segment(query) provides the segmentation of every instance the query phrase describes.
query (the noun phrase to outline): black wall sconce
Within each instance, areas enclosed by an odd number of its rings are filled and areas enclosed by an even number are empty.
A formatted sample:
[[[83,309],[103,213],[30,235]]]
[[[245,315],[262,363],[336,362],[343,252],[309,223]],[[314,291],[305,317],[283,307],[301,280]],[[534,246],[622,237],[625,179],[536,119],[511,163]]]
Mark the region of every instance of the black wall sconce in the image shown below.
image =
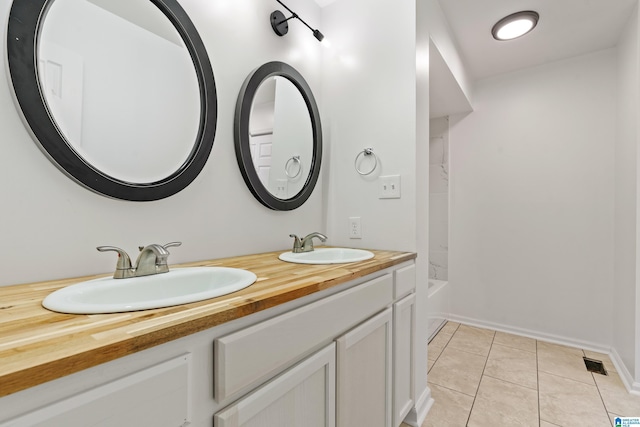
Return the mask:
[[[314,29],[310,26],[294,12],[283,3],[279,0],[275,0],[280,4],[292,14],[288,19],[281,11],[277,10],[271,13],[270,18],[271,25],[275,33],[279,36],[283,36],[288,33],[288,20],[295,18],[299,20],[312,31],[314,36],[317,40],[321,42],[324,38],[324,36],[318,29]]]

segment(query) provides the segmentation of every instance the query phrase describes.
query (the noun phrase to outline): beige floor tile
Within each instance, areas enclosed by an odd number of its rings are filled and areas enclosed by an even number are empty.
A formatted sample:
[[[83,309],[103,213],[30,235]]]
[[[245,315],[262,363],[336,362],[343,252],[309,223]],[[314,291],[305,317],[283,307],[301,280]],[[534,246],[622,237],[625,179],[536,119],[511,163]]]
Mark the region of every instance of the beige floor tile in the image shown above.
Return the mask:
[[[555,344],[538,341],[537,346],[538,370],[544,372],[571,379],[592,385],[595,384],[591,374],[586,368],[584,363],[582,350]]]
[[[428,381],[434,384],[472,396],[476,393],[486,361],[485,357],[458,350],[448,346],[443,351],[428,375]]]
[[[537,390],[537,369],[536,354],[531,352],[514,348],[508,347],[494,343],[491,349],[483,375],[513,383],[536,390]]]
[[[473,427],[518,426],[528,426],[539,427],[538,412],[538,391],[489,377],[483,376],[471,413],[468,426]]]
[[[585,355],[586,357],[602,361],[604,366],[608,373],[609,372],[617,372],[617,371],[611,360],[608,355],[601,353],[594,352],[586,350],[584,350]]]
[[[573,354],[582,357],[584,354],[583,350],[578,348],[566,346],[558,344],[551,343],[543,341],[537,341],[537,351],[540,351],[541,347],[543,350],[547,349],[551,349],[568,354]]]
[[[560,427],[560,426],[541,420],[540,423],[540,427]]]
[[[483,356],[487,356],[489,353],[495,332],[489,330],[462,325],[461,324],[447,345],[448,347]]]
[[[615,426],[615,418],[619,417],[619,415],[611,413],[607,414],[609,415],[612,426]]]
[[[453,334],[457,330],[460,325],[459,323],[455,322],[448,321],[444,327],[439,331],[445,333],[449,334]]]
[[[466,425],[473,403],[474,399],[473,397],[430,383],[429,385],[435,402],[429,412],[422,427],[460,427]]]
[[[494,339],[494,344],[498,344],[518,349],[532,352],[536,353],[536,340],[531,338],[510,334],[502,332],[496,332]]]
[[[562,426],[601,427],[609,425],[609,418],[596,387],[592,385],[553,375],[543,372],[539,372],[539,391],[540,419],[555,424]]]
[[[429,359],[428,362],[428,374],[434,365],[435,363],[436,362]]]
[[[597,374],[593,374],[594,378],[607,410],[612,413],[628,417],[640,417],[640,396],[633,395],[627,392],[622,381],[616,372],[612,372],[607,376]]]
[[[435,362],[443,351],[443,347],[440,347],[429,345],[427,350],[428,360],[431,362]]]
[[[428,347],[435,347],[444,348],[453,336],[453,333],[446,333],[441,330],[433,339],[429,342]]]
[[[452,337],[452,333],[447,333],[442,330],[431,340],[428,345],[428,360],[431,365],[432,366],[440,355],[443,350]]]

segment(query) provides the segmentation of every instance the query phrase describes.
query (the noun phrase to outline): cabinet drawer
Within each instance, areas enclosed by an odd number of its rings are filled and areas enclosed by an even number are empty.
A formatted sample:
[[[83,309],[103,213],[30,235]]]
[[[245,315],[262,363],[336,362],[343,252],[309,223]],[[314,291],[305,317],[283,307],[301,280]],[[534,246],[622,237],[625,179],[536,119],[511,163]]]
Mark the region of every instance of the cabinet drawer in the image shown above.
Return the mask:
[[[413,264],[400,269],[395,271],[394,300],[396,300],[409,293],[415,290],[416,283],[416,279],[415,264]]]
[[[285,368],[321,344],[329,341],[392,303],[393,285],[392,273],[390,273],[365,283],[232,334],[215,340],[214,377],[215,398],[220,401],[242,390],[256,386],[280,372]]]

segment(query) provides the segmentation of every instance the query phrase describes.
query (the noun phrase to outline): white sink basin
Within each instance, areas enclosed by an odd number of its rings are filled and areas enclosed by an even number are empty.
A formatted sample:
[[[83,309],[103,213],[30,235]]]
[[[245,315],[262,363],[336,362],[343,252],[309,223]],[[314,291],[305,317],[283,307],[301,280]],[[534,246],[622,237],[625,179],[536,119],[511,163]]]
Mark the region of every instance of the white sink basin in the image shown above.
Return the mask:
[[[103,278],[86,281],[60,289],[47,296],[42,303],[44,307],[53,311],[75,314],[90,314],[124,312],[166,307],[204,300],[238,291],[254,283],[257,278],[254,273],[240,269],[221,267],[193,267],[191,268],[177,268],[165,273],[141,277],[123,279]]]
[[[373,258],[374,254],[369,251],[359,249],[343,248],[317,248],[312,251],[300,253],[286,252],[279,255],[280,260],[293,263],[306,264],[331,264],[348,263],[362,261]]]

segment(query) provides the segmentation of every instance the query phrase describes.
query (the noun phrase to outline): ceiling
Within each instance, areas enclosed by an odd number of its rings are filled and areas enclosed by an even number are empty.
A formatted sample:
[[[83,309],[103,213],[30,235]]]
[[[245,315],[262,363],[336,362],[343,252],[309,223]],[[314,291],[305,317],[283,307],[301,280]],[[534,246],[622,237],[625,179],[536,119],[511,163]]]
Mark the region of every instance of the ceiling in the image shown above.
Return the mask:
[[[324,7],[330,4],[335,2],[337,0],[315,0],[317,4],[321,7]]]
[[[470,76],[474,80],[575,56],[615,46],[637,0],[439,0]],[[503,17],[520,10],[536,10],[540,15],[538,26],[530,33],[518,39],[500,42],[493,39],[491,33],[492,26]]]
[[[575,56],[615,46],[637,0],[435,0],[440,3],[456,40],[470,77],[474,80]],[[502,17],[521,10],[536,10],[540,15],[540,21],[535,30],[522,38],[505,42],[496,42],[491,35],[491,27]],[[329,5],[337,0],[314,0],[322,7]]]

